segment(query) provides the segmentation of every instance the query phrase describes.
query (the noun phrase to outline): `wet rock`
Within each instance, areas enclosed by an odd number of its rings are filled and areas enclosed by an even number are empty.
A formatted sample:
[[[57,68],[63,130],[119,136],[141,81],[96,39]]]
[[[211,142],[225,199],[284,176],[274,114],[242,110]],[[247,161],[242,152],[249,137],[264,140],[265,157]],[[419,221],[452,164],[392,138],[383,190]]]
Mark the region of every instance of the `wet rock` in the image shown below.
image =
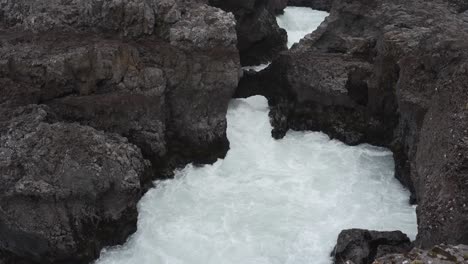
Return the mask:
[[[281,138],[288,129],[323,131],[349,144],[370,143],[391,148],[394,153],[397,177],[413,194],[411,200],[419,204],[417,210],[419,229],[416,244],[423,247],[429,247],[440,243],[459,244],[468,244],[467,222],[468,216],[467,146],[468,120],[466,105],[468,98],[467,76],[468,68],[468,21],[465,13],[460,13],[455,1],[399,1],[373,1],[362,0],[358,1],[335,1],[330,15],[315,32],[307,36],[290,50],[281,54],[270,67],[255,76],[250,76],[242,85],[261,86],[255,89],[270,98],[273,136]]]
[[[467,2],[463,0],[446,0],[453,6],[454,6],[459,13],[462,13],[468,10],[468,2]]]
[[[15,29],[45,31],[39,34],[4,32],[0,49],[0,60],[6,65],[0,69],[2,85],[7,92],[0,95],[0,101],[5,105],[14,105],[30,103],[46,103],[58,112],[64,121],[76,121],[99,129],[124,135],[141,148],[146,156],[157,163],[171,152],[175,156],[186,156],[185,161],[194,160],[201,162],[214,161],[227,151],[228,143],[225,134],[227,105],[238,82],[240,71],[234,17],[216,8],[201,4],[170,1],[166,3],[158,1],[153,3],[138,1],[109,6],[97,0],[92,6],[79,1],[63,3],[51,2],[49,11],[54,13],[56,19],[51,22],[39,20],[32,25],[28,21],[44,16],[41,6],[47,4],[39,1],[36,9],[26,9],[27,3],[7,3],[3,10],[7,13],[6,19],[11,30]],[[144,9],[152,7],[159,16],[168,16],[173,12],[182,14],[170,20],[170,27],[166,33],[159,32],[166,24],[151,30],[139,30],[154,19],[144,20]],[[110,16],[111,10],[118,7],[136,18],[126,17],[123,21],[132,20],[132,27],[126,28],[120,17]],[[115,23],[122,24],[124,28],[114,28],[117,32],[122,30],[126,40],[107,34]],[[96,16],[85,17],[79,14],[90,12]],[[69,24],[65,19],[74,17]],[[172,144],[184,146],[183,150]],[[93,32],[100,30],[105,33],[99,34]]]
[[[149,162],[144,160],[140,150],[125,139],[115,134],[106,134],[89,127],[69,123],[55,122],[55,117],[48,107],[32,105],[11,110],[1,110],[0,121],[0,217],[0,249],[8,252],[5,263],[17,263],[34,261],[40,263],[72,263],[88,261],[97,256],[103,246],[124,242],[127,236],[135,230],[137,210],[136,203],[143,193],[143,182],[148,180],[151,175]]]
[[[435,264],[468,263],[468,246],[463,245],[453,246],[444,245],[440,245],[428,250],[423,250],[416,248],[412,250],[406,254],[391,254],[378,259],[373,262],[373,264],[403,264],[407,263],[416,264],[423,264],[428,263]]]
[[[245,1],[229,0],[210,0],[211,4],[218,7],[235,14],[237,22],[236,31],[237,29],[238,44],[241,60],[241,64],[245,66],[252,65],[257,65],[271,61],[279,52],[286,49],[287,37],[286,30],[279,28],[274,14],[281,13],[286,6],[286,0],[249,0]]]
[[[0,182],[4,185],[0,195],[0,262],[13,263],[83,263],[97,258],[102,247],[122,243],[135,230],[137,217],[136,204],[153,179],[171,176],[173,169],[189,162],[202,163],[213,162],[225,155],[230,145],[226,136],[226,114],[229,101],[241,75],[234,16],[200,1],[171,0],[163,1],[134,0],[130,1],[58,1],[7,1],[0,3],[0,109],[2,122],[0,146],[6,146],[0,160]],[[24,109],[39,109],[26,114]],[[13,218],[23,219],[15,224]]]
[[[371,264],[377,258],[381,256],[393,253],[407,253],[411,248],[411,244],[409,239],[406,235],[399,231],[385,232],[373,231],[358,229],[351,229],[347,230],[343,230],[338,237],[337,243],[331,255],[334,259],[334,263],[339,264],[347,264],[351,263],[358,264]]]

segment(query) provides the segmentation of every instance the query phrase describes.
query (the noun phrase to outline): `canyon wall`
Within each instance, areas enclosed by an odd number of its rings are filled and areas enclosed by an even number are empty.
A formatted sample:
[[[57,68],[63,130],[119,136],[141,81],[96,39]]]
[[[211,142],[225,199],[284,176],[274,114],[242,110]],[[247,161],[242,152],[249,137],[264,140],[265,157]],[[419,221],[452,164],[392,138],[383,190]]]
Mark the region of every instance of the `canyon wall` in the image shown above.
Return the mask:
[[[0,205],[0,263],[86,263],[96,258],[103,247],[123,243],[136,228],[137,212],[136,204],[153,179],[171,177],[173,169],[189,162],[202,163],[213,162],[224,156],[230,145],[226,137],[226,111],[241,74],[234,15],[208,5],[207,1],[159,0],[106,1],[8,0],[0,3]]]
[[[275,15],[282,12],[286,5],[288,0],[244,0],[240,1],[236,0],[210,0],[211,4],[221,8],[226,11],[231,12],[235,15],[237,22],[236,26],[238,41],[238,48],[240,53],[241,63],[244,66],[257,65],[269,62],[275,58],[280,51],[286,50],[287,36],[286,31],[278,26]]]
[[[411,203],[418,203],[417,209],[419,232],[416,242],[417,246],[428,247],[441,243],[468,244],[468,139],[468,14],[463,1],[446,1],[360,0],[356,1],[334,1],[330,16],[318,29],[288,51],[282,52],[269,68],[259,73],[249,73],[244,76],[237,91],[237,96],[248,96],[252,94],[262,94],[269,97],[274,138],[282,138],[288,129],[323,131],[331,136],[352,145],[367,143],[388,147],[393,150],[396,164],[396,176],[412,193]]]

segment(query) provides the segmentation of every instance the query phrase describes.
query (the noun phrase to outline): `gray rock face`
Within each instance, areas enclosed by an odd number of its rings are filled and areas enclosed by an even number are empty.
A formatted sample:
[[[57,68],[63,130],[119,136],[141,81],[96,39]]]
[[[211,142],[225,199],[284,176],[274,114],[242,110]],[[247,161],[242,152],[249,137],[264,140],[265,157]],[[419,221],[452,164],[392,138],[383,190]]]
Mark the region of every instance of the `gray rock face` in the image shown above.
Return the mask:
[[[204,155],[186,155],[195,159],[203,157],[213,161],[226,150],[228,145],[225,135],[225,114],[228,102],[239,79],[239,61],[236,45],[235,23],[233,16],[218,9],[201,4],[179,2],[144,1],[126,2],[113,5],[99,0],[94,3],[76,1],[65,4],[59,2],[37,1],[28,10],[28,2],[8,1],[4,9],[10,32],[5,32],[0,49],[1,75],[6,91],[0,99],[4,104],[47,103],[66,120],[76,121],[104,130],[118,133],[128,137],[141,148],[148,157],[155,160],[167,154],[170,142],[182,141],[186,148],[195,150]],[[41,14],[44,5],[50,5],[47,12],[54,14],[55,21],[43,21],[37,17],[50,16],[50,13]],[[38,30],[40,34],[13,33],[12,30]],[[116,7],[126,12],[118,12],[122,17],[110,15]],[[160,27],[155,15],[165,17]],[[165,22],[170,23],[170,28],[163,33],[158,32],[166,27]],[[144,18],[148,8],[152,8],[151,16]],[[119,33],[124,37],[116,37],[113,32]],[[88,31],[102,30],[103,34]],[[131,26],[127,26],[126,20],[132,21]],[[91,17],[80,15],[91,13]],[[115,28],[111,25],[124,25]]]
[[[468,246],[462,245],[454,246],[440,245],[436,246],[429,250],[423,250],[416,248],[410,252],[406,254],[391,254],[383,257],[376,260],[373,264],[403,264],[407,263],[422,264],[428,263],[435,264],[449,264],[468,263]]]
[[[238,47],[240,54],[242,66],[257,65],[271,61],[281,51],[286,49],[287,37],[286,30],[279,28],[274,14],[281,13],[286,6],[287,0],[245,0],[241,1],[235,0],[210,0],[211,4],[218,7],[235,14],[237,21],[236,27],[238,40]]]
[[[334,259],[334,263],[339,264],[347,264],[351,263],[358,264],[371,264],[377,258],[392,253],[407,253],[411,248],[411,244],[409,239],[406,235],[399,231],[387,232],[372,231],[357,229],[350,229],[348,230],[343,230],[338,237],[337,244],[331,254]]]
[[[229,146],[226,136],[226,114],[229,101],[241,75],[234,16],[214,7],[208,6],[207,1],[163,0],[104,1],[100,0],[52,1],[5,0],[0,3],[0,109],[2,122],[0,147],[0,262],[13,263],[82,263],[97,258],[102,247],[121,243],[135,230],[137,217],[136,204],[153,179],[170,176],[175,167],[184,165],[188,162],[207,163],[224,156]]]
[[[461,13],[462,13],[468,10],[468,2],[467,2],[463,0],[445,0],[447,1],[454,7],[455,7],[458,12]]]
[[[361,0],[357,1],[335,1],[330,15],[321,26],[289,51],[281,53],[279,57],[268,69],[241,81],[239,94],[245,95],[248,87],[269,97],[272,108],[271,115],[274,128],[273,135],[279,138],[290,128],[298,130],[320,130],[349,144],[370,143],[389,147],[395,152],[396,177],[413,192],[413,201],[420,203],[417,210],[419,229],[416,244],[425,247],[442,243],[457,244],[468,244],[468,165],[468,105],[468,51],[468,21],[466,12],[460,12],[464,4],[456,1],[423,0],[409,1],[397,0],[375,1]]]
[[[9,109],[1,111],[0,120],[0,248],[4,251],[8,251],[21,258],[12,257],[7,263],[17,263],[22,257],[42,263],[86,261],[95,256],[103,246],[123,242],[130,233],[134,231],[137,213],[136,203],[143,193],[142,183],[146,177],[150,177],[150,163],[144,160],[139,149],[118,135],[106,134],[89,127],[68,123],[54,122],[49,109],[43,106],[31,105],[13,110]]]
[[[330,12],[332,4],[333,0],[288,0],[288,5],[292,6],[309,7],[318,10]]]

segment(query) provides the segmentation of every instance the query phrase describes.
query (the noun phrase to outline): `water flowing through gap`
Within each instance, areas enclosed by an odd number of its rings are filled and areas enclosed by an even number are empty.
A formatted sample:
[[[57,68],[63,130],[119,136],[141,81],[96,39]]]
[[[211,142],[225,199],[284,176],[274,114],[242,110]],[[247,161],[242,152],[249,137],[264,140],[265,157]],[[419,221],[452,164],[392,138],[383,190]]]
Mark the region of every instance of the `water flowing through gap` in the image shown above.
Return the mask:
[[[294,43],[298,43],[304,36],[316,30],[328,15],[328,13],[323,11],[314,10],[310,8],[298,7],[286,7],[283,14],[282,14],[277,17],[277,22],[280,27],[286,30],[288,37],[287,47],[290,48],[292,47]],[[244,70],[248,70],[261,71],[268,67],[271,63],[265,63],[265,64],[250,66],[243,67]]]
[[[284,9],[284,14],[278,16],[277,21],[279,26],[287,31],[288,37],[288,41],[287,45],[290,49],[294,43],[298,43],[304,36],[316,30],[328,15],[328,13],[323,11],[314,10],[309,8],[299,7],[288,7]]]
[[[227,114],[229,139],[232,146],[225,159],[203,167],[188,166],[184,169],[176,172],[175,179],[157,183],[157,187],[147,192],[139,204],[138,230],[125,245],[104,250],[98,264],[267,264],[331,264],[330,253],[341,229],[360,228],[380,230],[401,230],[414,239],[417,229],[415,208],[408,204],[409,194],[394,177],[392,153],[386,149],[365,145],[350,147],[319,132],[289,132],[283,140],[271,139],[271,127],[268,116],[268,104],[264,97],[256,96],[251,98],[232,100]]]
[[[99,263],[104,264],[116,263],[129,264],[155,263],[186,264],[224,264],[253,263],[257,264],[290,263],[331,263],[329,256],[340,230],[348,228],[361,228],[381,230],[401,230],[413,238],[417,232],[415,209],[408,204],[409,194],[393,176],[393,164],[392,153],[385,149],[365,145],[352,147],[330,139],[324,134],[316,132],[289,132],[283,140],[276,141],[270,137],[271,126],[269,122],[267,100],[263,97],[257,96],[246,99],[233,100],[228,111],[228,136],[232,147],[224,161],[220,160],[213,165],[196,168],[190,165],[176,173],[176,179],[158,183],[158,187],[149,191],[139,204],[139,214],[138,230],[124,246],[105,251]]]

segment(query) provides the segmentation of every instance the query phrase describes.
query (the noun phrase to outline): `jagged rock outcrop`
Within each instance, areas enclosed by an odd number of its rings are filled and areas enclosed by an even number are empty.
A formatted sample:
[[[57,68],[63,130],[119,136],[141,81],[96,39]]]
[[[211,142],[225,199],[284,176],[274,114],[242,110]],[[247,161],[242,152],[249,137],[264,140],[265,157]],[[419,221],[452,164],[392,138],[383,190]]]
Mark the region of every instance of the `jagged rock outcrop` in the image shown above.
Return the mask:
[[[423,264],[427,263],[436,264],[451,264],[468,263],[468,246],[462,245],[454,246],[440,245],[434,247],[429,250],[423,250],[415,248],[408,253],[404,254],[391,254],[378,259],[372,263],[375,264],[403,264],[407,263],[416,264]]]
[[[441,243],[458,244],[468,244],[468,133],[468,36],[468,13],[464,12],[460,1],[422,0],[409,1],[397,0],[359,1],[335,1],[330,15],[318,29],[288,51],[282,53],[266,70],[242,80],[237,94],[247,95],[249,89],[268,96],[272,107],[271,116],[274,128],[273,135],[280,139],[288,129],[303,130],[307,129],[324,131],[333,137],[353,145],[365,142],[388,147],[395,151],[396,177],[413,192],[412,200],[419,203],[417,210],[419,229],[416,245],[426,247]]]
[[[7,0],[0,3],[0,112],[7,113],[26,112],[20,109],[36,109],[32,113],[9,118],[2,116],[5,127],[1,135],[0,181],[3,189],[0,195],[0,262],[13,263],[23,262],[56,263],[81,263],[97,257],[102,246],[122,243],[136,227],[136,203],[153,178],[169,176],[174,167],[183,165],[188,162],[207,163],[224,156],[229,146],[226,136],[226,114],[229,101],[241,75],[234,16],[212,6],[202,0],[150,0],[114,1]],[[46,112],[53,116],[53,121],[42,120]],[[144,159],[151,161],[151,169]]]
[[[337,240],[337,244],[331,254],[334,259],[334,264],[346,264],[350,263],[359,264],[371,264],[375,259],[388,254],[407,253],[411,248],[411,243],[408,237],[400,231],[384,232],[363,230],[361,229],[350,229],[341,231]]]
[[[49,3],[36,2],[34,8],[24,8],[28,2],[10,1],[4,8],[4,27],[8,27],[0,49],[1,72],[7,91],[4,101],[21,101],[50,104],[65,120],[78,121],[106,131],[116,132],[128,137],[144,151],[152,160],[162,158],[168,151],[168,144],[177,143],[172,149],[176,152],[181,144],[187,150],[184,154],[193,151],[187,158],[213,161],[228,149],[228,144],[225,134],[225,115],[227,105],[239,78],[239,65],[233,17],[208,5],[156,1],[110,2],[96,1],[93,5],[82,2],[63,4],[58,1]],[[40,34],[13,33],[18,30],[31,30],[41,32]],[[40,5],[48,5],[48,9],[42,9]],[[48,12],[55,15],[55,19],[49,17]],[[104,33],[93,33],[100,30]]]
[[[274,14],[281,13],[286,6],[287,0],[248,0],[244,1],[232,0],[210,0],[211,4],[218,7],[235,14],[237,22],[238,49],[239,49],[242,65],[246,66],[251,65],[257,65],[271,61],[279,52],[286,49],[287,37],[286,30],[279,28]]]
[[[447,1],[454,7],[455,7],[458,12],[461,13],[462,13],[468,10],[468,2],[463,0],[445,0]]]
[[[288,0],[288,5],[292,6],[309,7],[318,10],[330,12],[332,4],[333,0]]]
[[[90,261],[103,246],[124,242],[127,236],[136,230],[136,204],[143,193],[143,184],[151,175],[149,161],[144,160],[140,150],[126,139],[115,134],[106,134],[89,127],[73,123],[56,122],[54,114],[46,106],[31,105],[14,109],[0,109],[0,249],[10,253],[4,263],[19,263],[24,259],[41,263],[72,263]]]

